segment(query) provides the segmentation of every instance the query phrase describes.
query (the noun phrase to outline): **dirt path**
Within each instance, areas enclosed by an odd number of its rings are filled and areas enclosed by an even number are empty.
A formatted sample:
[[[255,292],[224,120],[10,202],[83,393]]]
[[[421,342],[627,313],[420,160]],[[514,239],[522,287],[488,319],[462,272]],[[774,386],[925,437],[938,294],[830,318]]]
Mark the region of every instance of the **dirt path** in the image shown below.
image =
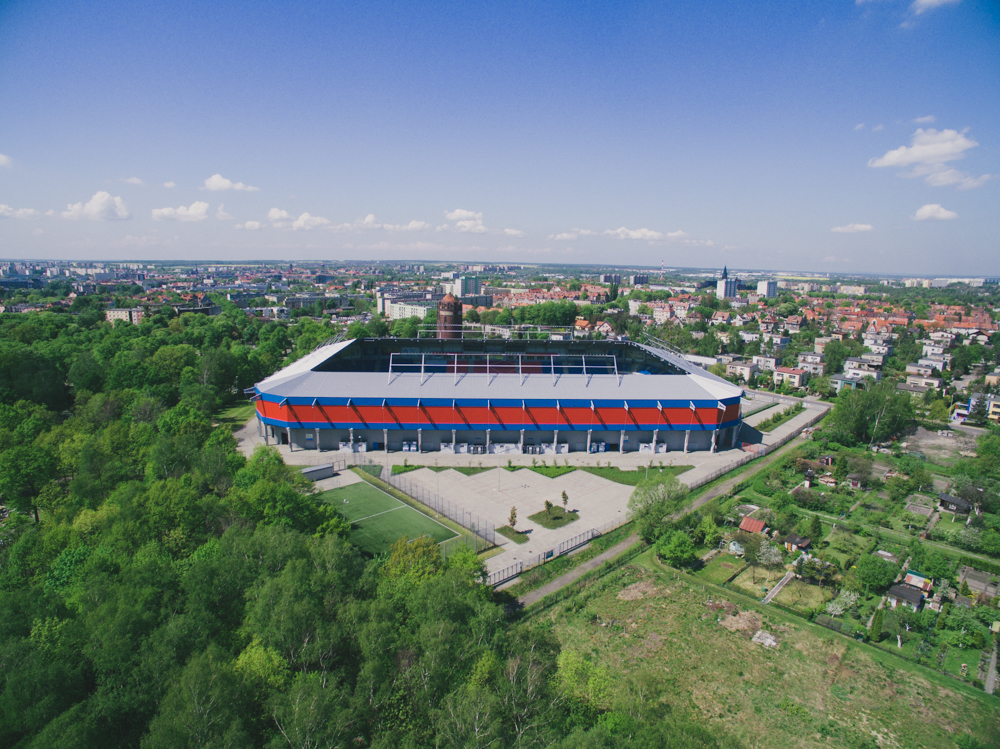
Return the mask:
[[[605,562],[617,556],[622,553],[639,540],[638,535],[634,534],[597,556],[585,562],[563,575],[552,580],[543,586],[526,594],[518,599],[520,604],[525,607],[537,602],[546,596],[570,584],[588,572],[600,566]]]
[[[995,644],[994,646],[989,669],[985,683],[985,690],[987,694],[993,694],[995,688],[997,672],[996,673],[997,657],[997,645]]]

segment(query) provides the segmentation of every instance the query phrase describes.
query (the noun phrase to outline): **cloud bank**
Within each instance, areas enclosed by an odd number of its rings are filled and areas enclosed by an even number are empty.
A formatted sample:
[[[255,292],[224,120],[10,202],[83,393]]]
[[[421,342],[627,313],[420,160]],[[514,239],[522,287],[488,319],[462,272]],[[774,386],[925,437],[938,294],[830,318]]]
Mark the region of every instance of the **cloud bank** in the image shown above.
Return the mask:
[[[873,226],[869,224],[864,224],[852,223],[844,226],[832,227],[829,231],[836,233],[852,233],[869,232],[873,230]]]

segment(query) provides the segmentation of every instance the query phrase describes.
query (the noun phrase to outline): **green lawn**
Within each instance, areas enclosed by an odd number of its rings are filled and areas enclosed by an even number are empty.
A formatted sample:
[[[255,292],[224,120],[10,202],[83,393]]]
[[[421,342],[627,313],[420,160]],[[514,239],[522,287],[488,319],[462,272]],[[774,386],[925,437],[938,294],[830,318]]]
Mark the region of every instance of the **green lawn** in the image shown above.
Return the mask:
[[[821,588],[797,579],[792,579],[785,585],[773,600],[778,603],[803,612],[807,612],[830,601],[833,597],[831,585]]]
[[[334,505],[351,523],[350,541],[359,547],[373,554],[386,551],[390,545],[403,536],[414,538],[425,535],[429,536],[439,543],[459,535],[442,524],[367,483],[357,483],[320,494],[319,498]]]
[[[396,475],[426,468],[435,472],[440,472],[448,470],[453,470],[467,476],[471,476],[486,471],[492,470],[496,466],[484,467],[465,467],[418,465],[392,465],[392,474]]]
[[[733,555],[724,553],[720,553],[714,557],[704,566],[692,573],[697,577],[712,583],[721,584],[735,574],[737,570],[743,567],[743,561]]]
[[[689,465],[667,466],[655,465],[647,469],[644,465],[638,470],[623,470],[616,467],[594,467],[584,466],[579,469],[608,480],[625,485],[634,486],[647,478],[647,473],[650,478],[666,473],[676,475],[683,473],[694,467]]]
[[[561,507],[554,507],[550,513],[543,511],[529,516],[528,520],[547,529],[556,529],[561,528],[578,519],[579,515],[575,512],[565,512]]]
[[[222,425],[231,426],[234,430],[242,426],[253,417],[256,411],[256,405],[252,402],[243,402],[225,408],[213,415],[213,422]]]

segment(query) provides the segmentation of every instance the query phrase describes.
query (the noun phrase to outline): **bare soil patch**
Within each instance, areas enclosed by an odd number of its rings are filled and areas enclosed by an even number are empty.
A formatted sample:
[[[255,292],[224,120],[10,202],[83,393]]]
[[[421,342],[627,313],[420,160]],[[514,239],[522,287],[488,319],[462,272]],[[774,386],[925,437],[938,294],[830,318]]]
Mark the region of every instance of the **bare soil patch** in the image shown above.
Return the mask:
[[[723,617],[719,622],[721,626],[732,632],[755,632],[760,629],[761,621],[759,617],[751,612],[745,611]]]
[[[629,586],[618,592],[617,597],[619,600],[630,601],[638,600],[650,595],[653,595],[658,592],[658,588],[650,581],[640,581]]]

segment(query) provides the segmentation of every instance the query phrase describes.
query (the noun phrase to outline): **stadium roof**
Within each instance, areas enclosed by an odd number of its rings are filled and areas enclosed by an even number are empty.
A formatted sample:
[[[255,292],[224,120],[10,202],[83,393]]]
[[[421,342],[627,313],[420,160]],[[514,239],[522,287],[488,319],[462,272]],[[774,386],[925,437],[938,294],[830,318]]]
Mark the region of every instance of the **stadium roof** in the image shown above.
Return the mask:
[[[742,389],[688,362],[671,352],[637,343],[630,343],[672,366],[669,374],[582,374],[495,372],[480,372],[316,371],[316,369],[348,348],[355,340],[345,340],[321,347],[257,384],[257,392],[271,399],[284,398],[307,401],[317,398],[338,400],[391,398],[395,400],[448,401],[459,398],[465,402],[478,400],[495,402],[548,401],[588,401],[600,406],[604,402],[625,402],[636,407],[656,407],[659,402],[687,401],[698,406],[739,399]]]

